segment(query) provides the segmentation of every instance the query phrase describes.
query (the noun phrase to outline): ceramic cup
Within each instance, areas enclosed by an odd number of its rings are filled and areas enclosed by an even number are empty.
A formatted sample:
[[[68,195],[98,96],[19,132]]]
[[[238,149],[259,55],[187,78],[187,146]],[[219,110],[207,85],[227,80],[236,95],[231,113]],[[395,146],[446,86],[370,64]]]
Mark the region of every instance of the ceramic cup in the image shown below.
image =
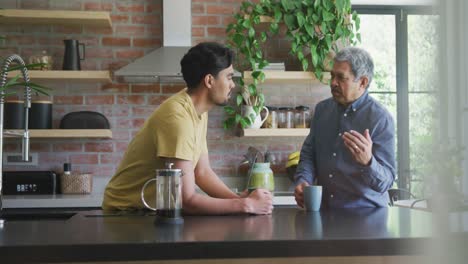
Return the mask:
[[[303,191],[304,195],[304,199],[305,209],[308,211],[319,211],[320,209],[322,198],[322,186],[310,185],[309,186],[305,186]]]

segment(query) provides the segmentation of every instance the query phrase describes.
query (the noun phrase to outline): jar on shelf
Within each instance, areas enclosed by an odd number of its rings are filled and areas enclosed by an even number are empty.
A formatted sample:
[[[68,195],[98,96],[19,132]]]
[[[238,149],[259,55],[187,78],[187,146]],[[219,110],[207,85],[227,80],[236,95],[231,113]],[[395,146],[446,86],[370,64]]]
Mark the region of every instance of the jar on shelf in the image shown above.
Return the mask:
[[[274,129],[278,128],[278,107],[271,106],[267,106],[268,111],[269,109],[269,114],[266,120],[263,124],[262,128],[274,128]]]
[[[278,128],[293,128],[294,126],[294,117],[293,108],[291,107],[281,107],[279,108],[278,123]]]
[[[34,70],[51,70],[52,68],[53,61],[52,56],[48,55],[46,50],[41,50],[43,51],[39,54],[37,54],[30,56],[29,61],[30,64],[37,64],[42,63],[42,65],[39,65],[32,68]]]
[[[308,128],[310,125],[310,114],[309,109],[311,109],[307,106],[300,105],[295,108],[295,119],[294,124],[295,122],[295,128]]]

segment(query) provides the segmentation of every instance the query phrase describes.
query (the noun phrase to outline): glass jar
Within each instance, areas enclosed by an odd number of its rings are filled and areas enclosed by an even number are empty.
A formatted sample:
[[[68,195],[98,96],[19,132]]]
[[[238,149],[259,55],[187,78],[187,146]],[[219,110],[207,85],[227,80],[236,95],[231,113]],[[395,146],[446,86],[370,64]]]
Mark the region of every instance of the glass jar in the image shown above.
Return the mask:
[[[300,105],[302,106],[297,106],[295,109],[295,128],[308,128],[310,125],[310,114],[309,109],[311,109],[307,106],[304,106]]]
[[[274,178],[273,172],[270,167],[270,163],[254,163],[253,166],[248,185],[248,191],[250,192],[256,189],[260,188],[270,190],[268,191],[273,192],[275,187]]]
[[[278,108],[273,106],[267,106],[268,111],[269,109],[269,114],[265,122],[263,123],[262,128],[278,128]]]
[[[37,70],[51,70],[52,68],[53,61],[52,56],[48,55],[46,50],[42,50],[41,54],[37,54],[33,55],[29,58],[29,64],[37,64],[42,63],[42,65],[38,65],[34,67],[33,67],[30,69]]]
[[[291,107],[281,107],[279,108],[278,123],[278,128],[292,128],[294,127],[293,112],[293,108]]]

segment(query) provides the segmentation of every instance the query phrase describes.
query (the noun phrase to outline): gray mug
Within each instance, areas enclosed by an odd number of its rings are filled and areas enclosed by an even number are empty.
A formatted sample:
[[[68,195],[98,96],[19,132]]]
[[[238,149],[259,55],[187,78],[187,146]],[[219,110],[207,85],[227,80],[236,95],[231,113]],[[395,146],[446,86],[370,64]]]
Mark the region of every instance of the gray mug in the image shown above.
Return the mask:
[[[320,209],[322,198],[322,186],[310,185],[309,186],[305,186],[303,190],[305,207],[307,211],[319,211]]]

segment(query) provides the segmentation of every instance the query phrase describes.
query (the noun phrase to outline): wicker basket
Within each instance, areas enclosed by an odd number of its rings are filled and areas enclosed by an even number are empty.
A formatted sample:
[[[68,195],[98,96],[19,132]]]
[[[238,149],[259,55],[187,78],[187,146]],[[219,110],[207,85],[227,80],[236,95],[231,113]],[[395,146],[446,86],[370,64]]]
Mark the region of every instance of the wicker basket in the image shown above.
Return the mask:
[[[64,194],[88,194],[92,192],[92,174],[90,173],[86,173],[84,174],[62,174],[61,177],[61,192]]]

